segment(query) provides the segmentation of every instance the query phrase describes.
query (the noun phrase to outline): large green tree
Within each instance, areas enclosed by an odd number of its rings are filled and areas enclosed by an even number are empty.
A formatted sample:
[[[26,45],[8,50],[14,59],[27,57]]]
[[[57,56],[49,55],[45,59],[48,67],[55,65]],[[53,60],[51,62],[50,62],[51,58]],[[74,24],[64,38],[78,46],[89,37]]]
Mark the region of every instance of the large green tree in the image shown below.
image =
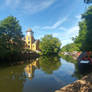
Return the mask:
[[[21,27],[18,20],[15,18],[17,17],[9,16],[8,17],[1,21],[0,22],[0,56],[3,57],[4,57],[12,53],[14,54],[16,52],[20,52],[22,49],[24,45],[24,43],[22,39],[23,35],[21,29]]]
[[[84,50],[88,51],[92,51],[92,6],[90,6],[86,12],[82,15],[82,17],[85,21],[87,27],[86,36],[85,42],[85,46]],[[84,45],[84,44],[83,43],[83,45]]]
[[[85,48],[86,44],[85,43],[87,31],[87,26],[85,20],[81,21],[79,24],[80,30],[79,31],[79,35],[75,38],[74,43],[77,45],[79,49],[83,51]]]
[[[83,51],[92,51],[92,6],[90,6],[87,11],[83,14],[82,15],[82,20],[79,24],[80,28],[79,32],[79,36],[77,38],[76,36],[75,43],[78,44],[79,44],[80,49]]]
[[[41,39],[40,46],[40,47],[42,54],[48,55],[49,54],[54,54],[55,52],[55,54],[59,52],[61,44],[62,43],[58,40],[60,39],[56,39],[58,38],[51,36],[53,35],[46,35]]]

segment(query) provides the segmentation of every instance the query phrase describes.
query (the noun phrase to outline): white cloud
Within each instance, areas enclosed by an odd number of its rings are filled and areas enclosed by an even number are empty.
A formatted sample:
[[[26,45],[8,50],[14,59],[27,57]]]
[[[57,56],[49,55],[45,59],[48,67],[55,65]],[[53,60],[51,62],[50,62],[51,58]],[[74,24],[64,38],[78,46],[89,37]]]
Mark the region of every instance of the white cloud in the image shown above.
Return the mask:
[[[65,35],[63,36],[77,36],[79,32],[79,26],[76,25],[68,29],[63,27],[60,27],[59,30],[61,30],[65,31]]]
[[[74,42],[70,39],[64,39],[66,40],[61,40],[62,44],[62,46],[60,47],[62,47],[68,44]]]
[[[25,3],[24,7],[23,8],[24,10],[30,12],[32,14],[36,13],[45,9],[52,5],[56,0],[41,0],[41,2],[33,2],[34,1],[32,0],[33,1],[29,3],[30,2]]]
[[[63,47],[65,45],[73,42],[72,39],[72,37],[76,37],[78,35],[79,31],[79,26],[76,25],[68,29],[66,28],[61,27],[61,30],[62,30],[64,29],[64,30],[63,34],[62,31],[61,32],[60,31],[56,33],[51,34],[55,37],[59,38],[61,40],[62,44]]]
[[[20,9],[22,13],[26,13],[33,14],[44,10],[52,5],[56,0],[5,0],[5,5],[11,8],[16,9]]]
[[[6,7],[7,6],[13,8],[15,8],[20,4],[21,0],[5,0]]]
[[[75,27],[71,27],[70,29],[67,29],[65,33],[63,34],[65,35],[62,35],[64,39],[61,40],[64,47],[64,45],[74,42],[72,41],[72,37],[76,37],[78,35],[79,31],[79,26],[73,26]]]
[[[79,21],[81,20],[81,15],[77,15],[77,16],[74,17]]]
[[[44,29],[55,29],[65,22],[67,19],[68,18],[64,18],[60,20],[59,20],[54,24],[51,26],[46,26],[42,28]]]
[[[61,30],[66,31],[67,29],[63,27],[60,27],[59,30]]]
[[[73,27],[68,30],[67,36],[68,35],[69,35],[73,37],[77,36],[79,32],[79,26],[75,26]]]
[[[72,33],[70,38],[69,34],[68,36],[68,32],[67,32],[63,34],[61,33],[54,33],[52,34],[54,38],[55,37],[59,38],[62,43],[62,44],[61,48],[62,47],[65,45],[73,42],[71,38],[72,37]]]
[[[60,33],[53,33],[52,35],[55,37],[59,37],[60,35]]]

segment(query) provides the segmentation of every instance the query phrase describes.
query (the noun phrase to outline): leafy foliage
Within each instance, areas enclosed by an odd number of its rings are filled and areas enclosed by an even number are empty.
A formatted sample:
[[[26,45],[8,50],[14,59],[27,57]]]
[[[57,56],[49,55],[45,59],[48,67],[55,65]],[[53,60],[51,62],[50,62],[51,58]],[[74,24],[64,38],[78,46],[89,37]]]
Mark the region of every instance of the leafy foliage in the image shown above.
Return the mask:
[[[59,39],[56,38],[51,35],[47,35],[43,37],[40,43],[40,47],[42,54],[48,55],[49,54],[58,53],[60,49],[61,43],[59,40]]]
[[[92,6],[90,6],[86,12],[82,15],[82,20],[83,18],[82,23],[81,21],[79,26],[80,26],[79,36],[75,39],[75,43],[80,44],[80,49],[83,51],[92,51]]]
[[[86,35],[87,31],[87,27],[85,21],[83,19],[83,21],[79,23],[80,30],[79,31],[79,35],[75,38],[74,43],[78,45],[77,46],[81,49],[79,50],[83,50],[85,45]]]
[[[80,51],[77,45],[78,44],[72,43],[70,44],[65,45],[67,46],[62,47],[61,52],[71,52],[76,51]]]
[[[9,16],[8,17],[1,21],[0,22],[0,58],[4,58],[10,56],[8,55],[15,54],[21,52],[22,48],[23,50],[24,43],[22,39],[23,35],[21,30],[21,26],[19,25],[19,21],[15,18],[17,17]]]

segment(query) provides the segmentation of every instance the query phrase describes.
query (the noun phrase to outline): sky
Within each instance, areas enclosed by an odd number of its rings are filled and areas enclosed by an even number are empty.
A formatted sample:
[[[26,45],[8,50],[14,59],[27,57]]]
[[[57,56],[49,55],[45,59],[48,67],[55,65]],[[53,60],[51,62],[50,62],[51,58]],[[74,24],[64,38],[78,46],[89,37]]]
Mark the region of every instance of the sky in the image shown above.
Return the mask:
[[[62,43],[62,47],[63,46],[67,44],[72,43],[72,37],[76,37],[77,36],[79,31],[79,27],[78,24],[80,20],[81,22],[81,14],[83,14],[84,13],[86,9],[86,5],[82,2],[85,0],[0,0],[0,20],[2,20],[8,16],[12,16],[16,17],[19,21],[19,22],[22,27],[22,31],[24,35],[26,34],[26,30],[29,28],[31,28],[34,32],[34,37],[37,39],[41,39],[45,35],[50,34],[54,36],[55,37],[59,38]]]

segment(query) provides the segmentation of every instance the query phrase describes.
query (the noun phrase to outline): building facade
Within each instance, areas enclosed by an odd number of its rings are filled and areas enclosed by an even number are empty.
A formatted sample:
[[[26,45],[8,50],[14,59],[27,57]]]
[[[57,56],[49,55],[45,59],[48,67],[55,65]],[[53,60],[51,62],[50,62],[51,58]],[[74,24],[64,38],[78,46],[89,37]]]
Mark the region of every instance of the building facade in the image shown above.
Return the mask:
[[[30,49],[31,50],[35,51],[39,50],[39,40],[35,40],[34,35],[34,31],[33,33],[32,29],[29,28],[26,32],[25,40],[26,44],[26,48]]]

